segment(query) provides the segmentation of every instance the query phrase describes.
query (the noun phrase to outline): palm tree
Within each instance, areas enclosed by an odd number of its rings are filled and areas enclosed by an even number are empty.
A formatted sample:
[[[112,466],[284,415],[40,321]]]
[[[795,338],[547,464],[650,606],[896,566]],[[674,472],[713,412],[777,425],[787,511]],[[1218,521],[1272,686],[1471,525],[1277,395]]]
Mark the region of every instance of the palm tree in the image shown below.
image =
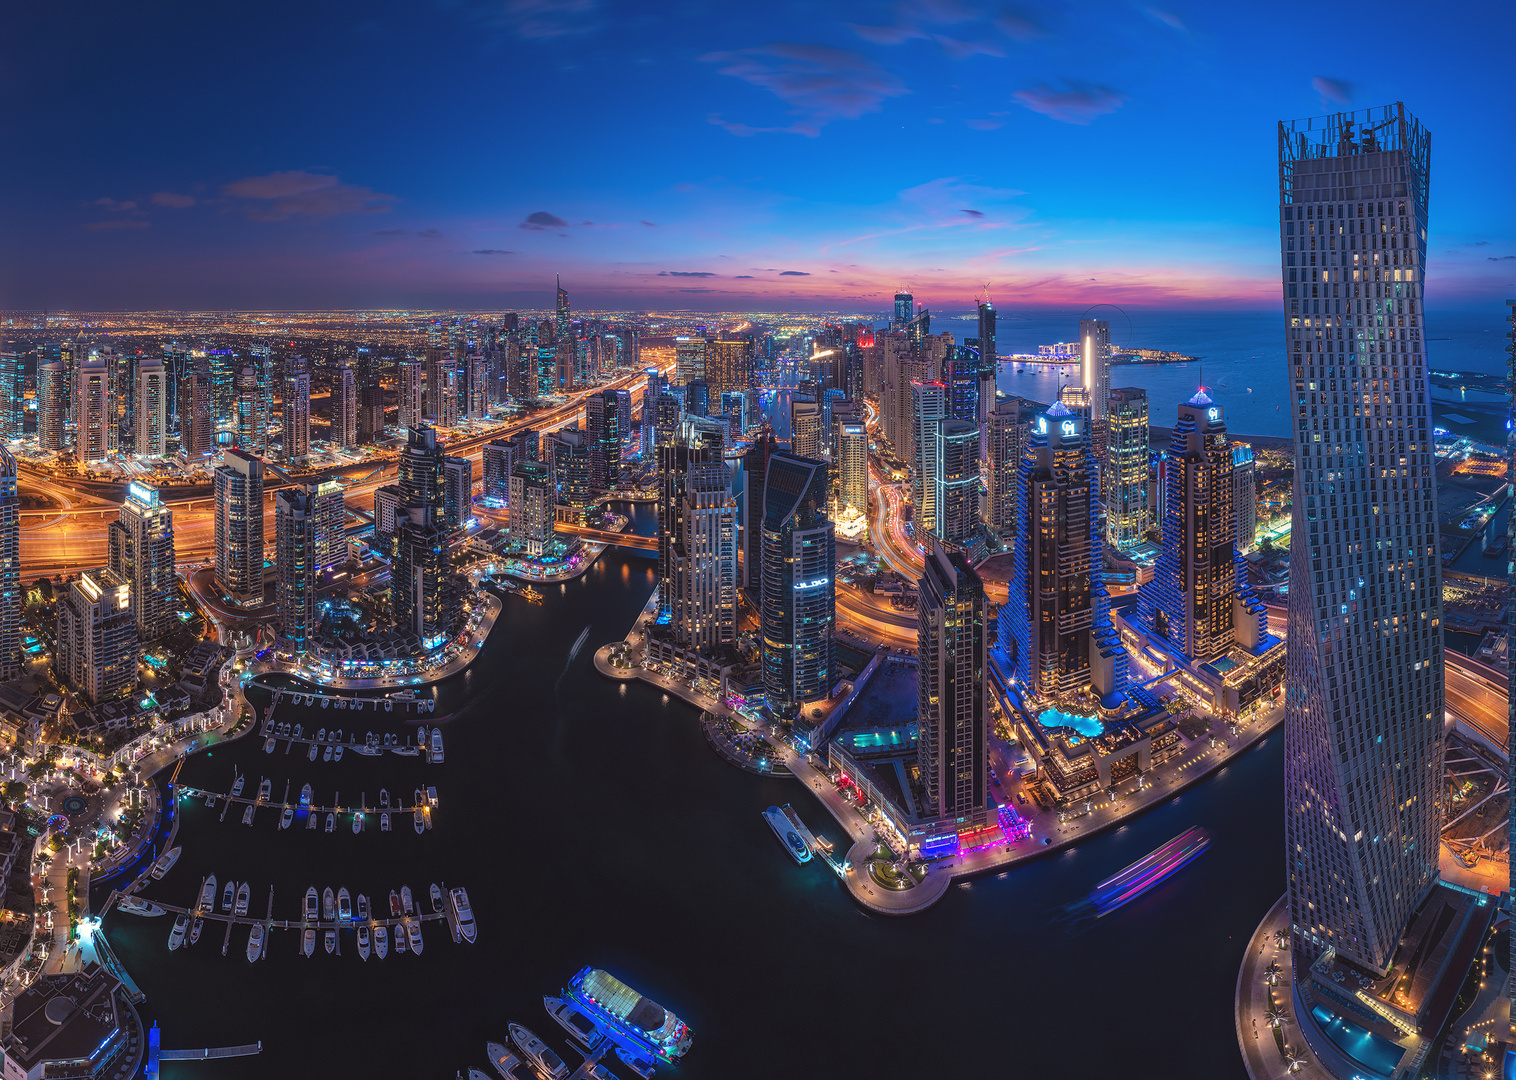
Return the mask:
[[[1272,963],[1264,970],[1264,981],[1271,986],[1277,984],[1282,971],[1281,967],[1276,963]]]
[[[1265,1013],[1265,1019],[1271,1027],[1278,1028],[1287,1018],[1287,1014],[1284,1009],[1277,1006],[1271,1006]]]
[[[1306,1060],[1300,1057],[1292,1056],[1288,1058],[1287,1065],[1288,1071],[1291,1073],[1297,1072],[1305,1067],[1307,1063]]]
[[[1273,935],[1276,947],[1280,949],[1284,949],[1288,947],[1290,940],[1290,933],[1286,930],[1281,929],[1275,931]]]

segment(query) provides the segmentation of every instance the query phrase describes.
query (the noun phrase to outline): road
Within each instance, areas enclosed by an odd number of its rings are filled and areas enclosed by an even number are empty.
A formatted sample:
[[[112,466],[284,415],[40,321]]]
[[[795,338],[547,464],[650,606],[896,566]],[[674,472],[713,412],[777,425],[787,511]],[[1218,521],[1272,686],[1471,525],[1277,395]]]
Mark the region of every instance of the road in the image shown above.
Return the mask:
[[[58,510],[27,511],[23,518],[20,548],[21,561],[27,581],[104,565],[107,560],[107,528],[117,516],[119,504],[71,491],[60,485],[29,474],[22,477],[23,491],[42,493],[63,504]],[[481,433],[472,433],[447,442],[446,453],[480,462],[484,444],[528,427],[544,433],[575,423],[583,414],[583,399],[604,389],[629,389],[634,403],[640,402],[646,381],[643,369],[597,387],[576,393],[563,405]],[[173,504],[176,554],[180,566],[201,565],[214,555],[214,505],[208,497]],[[393,481],[398,473],[398,460],[379,463],[373,473],[345,488],[346,508],[372,512],[375,489]],[[265,538],[270,545],[273,540],[273,490],[265,496]],[[483,472],[476,464],[476,482]]]

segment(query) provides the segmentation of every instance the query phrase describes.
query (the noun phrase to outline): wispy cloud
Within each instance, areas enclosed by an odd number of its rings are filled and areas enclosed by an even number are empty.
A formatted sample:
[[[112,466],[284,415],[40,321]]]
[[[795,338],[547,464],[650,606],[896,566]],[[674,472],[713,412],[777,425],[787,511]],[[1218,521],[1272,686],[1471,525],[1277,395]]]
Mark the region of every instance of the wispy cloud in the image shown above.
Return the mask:
[[[1077,81],[1068,81],[1061,89],[1044,84],[1014,93],[1013,99],[1028,109],[1064,123],[1086,125],[1099,116],[1113,112],[1120,108],[1128,100],[1124,94],[1109,87]]]
[[[111,219],[91,222],[81,223],[80,228],[89,231],[104,231],[122,229],[142,229],[150,227],[150,221],[138,218],[130,219]]]
[[[545,211],[538,211],[529,214],[525,220],[519,224],[519,228],[532,231],[546,231],[568,227],[568,222],[558,216]]]
[[[1351,105],[1354,97],[1354,84],[1345,80],[1321,76],[1316,76],[1311,81],[1312,87],[1320,97],[1323,107]]]
[[[804,272],[789,270],[780,272],[780,276],[811,276],[810,272]]]
[[[195,205],[196,199],[189,195],[165,191],[161,191],[151,195],[151,202],[155,205],[168,208],[186,208]]]
[[[1180,16],[1170,11],[1149,6],[1143,6],[1139,8],[1151,19],[1168,27],[1180,33],[1188,36],[1190,32],[1186,24]]]
[[[678,277],[689,278],[709,278],[718,276],[713,272],[695,272],[673,271],[660,271],[658,276]]]
[[[124,200],[118,200],[108,197],[102,197],[93,201],[90,205],[109,212],[130,212],[137,209],[137,205],[134,201]]]
[[[477,255],[485,255],[489,256],[502,255],[509,255],[514,253],[512,251],[503,249],[474,249],[471,253]]]
[[[246,201],[242,207],[249,218],[260,221],[277,221],[297,217],[323,218],[345,214],[387,212],[397,200],[396,196],[376,192],[369,188],[343,183],[335,175],[297,170],[291,170],[244,178],[225,185],[222,190],[224,195]]]
[[[797,120],[785,127],[756,127],[711,116],[710,121],[740,136],[777,131],[815,137],[827,123],[841,119],[855,119],[867,113],[881,110],[884,100],[910,93],[900,80],[857,53],[815,45],[781,43],[758,48],[707,54],[701,60],[721,65],[718,71],[769,91],[786,104]]]
[[[641,220],[641,224],[645,226],[652,227],[657,227],[656,223],[646,220]]]

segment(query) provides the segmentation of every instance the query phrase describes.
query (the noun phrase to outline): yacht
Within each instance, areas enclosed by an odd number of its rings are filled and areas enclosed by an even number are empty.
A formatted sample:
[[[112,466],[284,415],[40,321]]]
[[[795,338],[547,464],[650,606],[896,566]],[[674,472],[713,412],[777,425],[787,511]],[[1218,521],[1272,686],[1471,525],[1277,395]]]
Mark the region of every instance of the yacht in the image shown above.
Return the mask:
[[[408,917],[413,916],[416,912],[411,891],[407,885],[403,885],[400,894],[401,902],[404,915]]]
[[[612,1073],[602,1064],[594,1064],[590,1069],[587,1075],[588,1080],[617,1080],[617,1077]]]
[[[366,922],[370,920],[371,916],[369,902],[366,894],[359,894],[356,899],[356,909],[358,919]]]
[[[361,959],[366,961],[370,953],[370,932],[367,924],[360,924],[357,929],[357,947]]]
[[[245,783],[246,775],[238,775],[232,787],[230,794],[234,797],[240,796]]]
[[[192,945],[198,942],[202,930],[203,920],[197,915],[192,921],[188,939],[188,943]]]
[[[382,960],[387,956],[389,935],[387,926],[381,925],[375,928],[374,935],[374,949],[378,959]]]
[[[264,778],[260,784],[257,797],[258,802],[265,802],[269,799],[271,792],[271,786],[272,782],[270,778]]]
[[[544,996],[543,1001],[547,1012],[580,1044],[587,1050],[593,1052],[605,1038],[594,1022],[574,1007],[574,1003],[552,996]]]
[[[456,1080],[490,1080],[489,1076],[484,1071],[474,1067],[469,1067],[464,1071],[460,1071]]]
[[[519,1056],[503,1045],[493,1042],[487,1042],[487,1057],[504,1080],[535,1080],[530,1068]]]
[[[235,895],[236,885],[235,881],[228,881],[223,889],[221,901],[221,911],[230,911],[232,907]]]
[[[279,827],[281,830],[289,828],[292,823],[294,812],[294,808],[287,804],[283,807]]]
[[[168,946],[170,950],[177,950],[184,942],[189,924],[189,917],[185,914],[178,914],[169,939]]]
[[[265,741],[263,748],[264,752],[271,755],[275,749],[276,741],[273,736],[269,736]]]
[[[328,744],[324,748],[322,758],[323,762],[331,762],[333,758],[333,749],[332,745]]]
[[[407,937],[410,949],[415,955],[420,955],[423,950],[423,942],[419,920],[407,922],[406,927]]]
[[[401,756],[414,757],[419,755],[420,751],[416,746],[410,745],[395,745],[391,747],[392,752]]]
[[[322,895],[322,907],[323,917],[326,921],[330,921],[334,918],[335,912],[335,897],[332,890],[329,886],[324,888]]]
[[[302,735],[302,724],[296,724],[293,731],[293,737],[299,739]]]
[[[343,747],[339,745],[333,751],[333,761],[340,761],[343,754]]]
[[[394,928],[394,947],[397,954],[403,953],[407,951],[404,926],[397,924]]]
[[[314,762],[318,756],[319,746],[317,743],[313,742],[309,745],[308,752],[308,761]]]
[[[380,822],[381,832],[389,832],[391,828],[390,820],[390,816],[388,812],[382,812],[380,816]]]
[[[360,812],[354,815],[352,823],[352,830],[354,834],[361,833],[363,827],[364,815]]]
[[[312,801],[313,791],[311,784],[306,783],[301,790],[300,799],[300,805],[303,807],[309,807]]]
[[[448,895],[455,917],[458,931],[463,940],[471,944],[476,940],[477,928],[467,893],[463,887],[458,887],[451,890]]]
[[[422,789],[418,787],[414,792],[414,797],[413,807],[420,810],[425,804],[425,797]]]
[[[125,895],[118,900],[116,907],[120,910],[146,917],[153,917],[165,914],[165,908],[133,895]]]
[[[256,804],[250,803],[246,808],[243,817],[243,824],[248,825],[252,824],[256,807]]]
[[[325,950],[329,955],[334,952],[336,944],[336,929],[327,929],[324,934],[324,946]]]
[[[337,896],[337,906],[338,918],[343,921],[348,921],[352,919],[352,907],[349,893],[345,886],[339,888]]]
[[[439,728],[434,728],[431,733],[430,740],[430,758],[433,763],[443,763],[444,759],[444,753],[442,733]]]
[[[438,797],[436,788],[433,785],[426,788],[426,802],[429,807],[434,808],[438,807]]]
[[[335,825],[335,817],[333,812],[328,812],[326,816],[325,825],[325,832],[330,833],[334,831]]]
[[[389,896],[391,918],[399,918],[402,914],[402,908],[400,899],[397,893],[392,889]]]
[[[422,809],[418,808],[414,811],[413,818],[414,831],[418,834],[424,833],[425,829],[424,813]]]
[[[763,812],[763,816],[780,839],[786,850],[797,863],[804,863],[811,860],[813,854],[786,812],[789,808],[787,803],[785,807],[771,806]]]
[[[512,1042],[539,1073],[548,1080],[563,1080],[570,1075],[569,1067],[530,1030],[519,1024],[511,1023],[508,1028]]]
[[[309,812],[307,818],[307,823],[306,828],[309,830],[316,829],[318,822],[318,814],[314,812]]]
[[[236,895],[234,911],[235,916],[241,918],[247,915],[250,897],[250,886],[248,882],[242,882],[239,887]]]
[[[382,751],[371,745],[356,746],[353,748],[355,753],[366,756],[378,756],[382,754]]]
[[[156,880],[161,880],[177,861],[183,848],[176,845],[160,856],[153,864],[150,870],[150,876]]]
[[[250,932],[246,953],[249,962],[256,962],[262,955],[265,937],[265,927],[263,923],[255,923]]]
[[[207,908],[214,910],[215,895],[217,882],[215,875],[209,875],[203,882],[196,905],[196,910]]]
[[[314,954],[316,935],[316,929],[309,927],[303,930],[301,951],[308,958]]]
[[[432,883],[430,887],[429,894],[434,913],[441,914],[444,912],[443,895],[441,890],[437,883]]]
[[[309,922],[317,921],[319,914],[317,889],[313,885],[308,888],[304,898],[303,917],[304,921]]]
[[[390,797],[387,789],[381,788],[379,799],[380,799],[379,807],[386,809],[390,808]]]

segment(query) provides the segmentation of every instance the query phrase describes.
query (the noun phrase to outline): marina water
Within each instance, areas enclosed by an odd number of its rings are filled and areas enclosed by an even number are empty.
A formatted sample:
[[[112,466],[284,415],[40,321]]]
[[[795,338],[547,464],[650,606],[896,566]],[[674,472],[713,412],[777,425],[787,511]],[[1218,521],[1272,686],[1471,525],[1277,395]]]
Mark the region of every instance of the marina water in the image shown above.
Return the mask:
[[[540,1004],[584,964],[600,965],[682,1016],[695,1034],[684,1064],[659,1074],[693,1078],[1017,1075],[1243,1078],[1231,1020],[1232,989],[1246,938],[1284,888],[1279,735],[1214,777],[1123,827],[1001,876],[959,885],[931,912],[900,920],[864,914],[822,864],[795,865],[760,815],[765,806],[790,801],[812,828],[838,839],[838,827],[796,783],[752,777],[722,762],[699,734],[696,710],[644,685],[618,685],[593,671],[593,649],[622,636],[654,586],[651,559],[609,551],[580,581],[547,588],[540,607],[512,599],[473,669],[439,688],[447,761],[346,754],[340,763],[308,762],[299,749],[265,754],[257,737],[188,760],[180,781],[224,793],[240,768],[251,790],[268,774],[275,800],[311,781],[318,803],[376,801],[381,785],[408,801],[417,784],[438,787],[435,829],[418,837],[404,815],[383,835],[371,816],[364,833],[277,828],[278,811],[262,808],[253,827],[198,802],[183,802],[182,859],[146,896],[187,904],[205,873],[252,883],[252,913],[263,914],[273,885],[275,918],[297,918],[305,887],[346,886],[383,910],[390,890],[408,883],[424,909],[430,882],[467,886],[480,926],[477,946],[453,944],[438,922],[426,923],[426,952],[360,961],[352,933],[342,934],[341,956],[300,957],[296,931],[273,931],[265,959],[246,963],[246,927],[234,929],[227,957],[221,955],[222,924],[208,921],[199,945],[169,953],[170,919],[111,914],[105,926],[113,947],[148,996],[143,1019],[161,1023],[165,1048],[264,1043],[260,1057],[165,1065],[165,1078],[451,1077],[464,1065],[484,1066],[484,1040],[503,1040],[510,1020],[526,1023],[562,1052],[569,1042]],[[1094,925],[1070,926],[1064,910],[1097,883],[1193,825],[1214,837],[1210,850],[1172,879]],[[409,730],[400,712],[284,710],[282,720],[347,731]],[[569,650],[587,625],[591,635],[565,673]]]

